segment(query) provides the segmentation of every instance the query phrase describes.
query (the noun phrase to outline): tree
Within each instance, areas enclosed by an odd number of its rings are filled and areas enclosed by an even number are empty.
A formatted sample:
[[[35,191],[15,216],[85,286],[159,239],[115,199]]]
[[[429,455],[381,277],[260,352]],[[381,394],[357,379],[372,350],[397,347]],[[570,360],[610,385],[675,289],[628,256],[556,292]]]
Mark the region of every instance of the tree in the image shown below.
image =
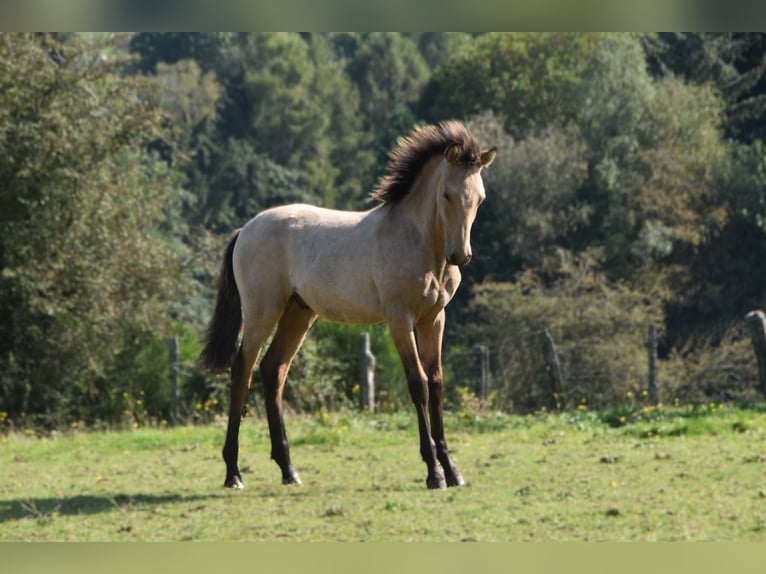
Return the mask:
[[[605,249],[607,266],[612,278],[630,279],[656,268],[657,264],[687,261],[702,243],[711,240],[727,215],[716,194],[717,184],[726,168],[726,151],[720,140],[720,102],[712,90],[683,83],[672,78],[656,81],[649,75],[639,40],[629,36],[605,37],[594,50],[575,93],[577,125],[589,149],[589,178],[580,195],[593,209],[591,241],[602,241]]]
[[[204,72],[209,72],[219,66],[222,53],[234,42],[235,34],[225,33],[142,32],[134,34],[130,37],[129,46],[130,51],[140,55],[140,60],[133,65],[142,72],[156,72],[158,63],[173,64],[182,60],[194,60]]]
[[[428,69],[413,42],[399,33],[372,33],[364,38],[348,65],[348,73],[359,89],[361,100],[361,107],[371,131],[379,131],[383,126],[390,111],[397,103],[412,104],[419,98],[421,90],[428,79]]]
[[[223,51],[217,68],[218,79],[226,92],[218,124],[218,141],[224,151],[233,139],[283,168],[299,174],[300,185],[312,202],[330,206],[356,204],[359,200],[362,174],[368,173],[371,159],[360,123],[358,92],[345,75],[343,63],[338,60],[323,36],[316,34],[258,34],[241,34]],[[209,193],[217,193],[212,186]]]
[[[525,134],[548,125],[565,126],[574,116],[577,109],[568,93],[578,82],[591,52],[601,36],[593,34],[551,33],[488,33],[468,42],[462,42],[434,72],[420,103],[419,112],[430,121],[448,118],[466,119],[484,111],[492,111],[504,118],[506,131],[516,138],[523,138]]]
[[[317,174],[317,183],[312,187],[318,187],[322,170],[331,173],[333,177],[324,184],[324,205],[344,209],[364,209],[368,193],[375,181],[374,164],[375,158],[372,148],[372,138],[370,133],[364,129],[364,119],[360,109],[360,93],[346,73],[346,62],[335,57],[329,42],[322,34],[311,34],[306,40],[309,46],[309,54],[315,70],[311,90],[326,109],[329,116],[325,137],[328,151],[326,158],[321,154],[309,163],[311,171]]]
[[[762,157],[747,145],[731,146],[723,140],[722,123],[724,104],[713,86],[690,84],[674,76],[654,77],[648,71],[640,37],[629,35],[606,35],[593,47],[577,79],[565,89],[571,99],[571,117],[562,125],[559,117],[516,138],[506,133],[504,118],[486,114],[472,118],[472,126],[482,139],[501,147],[495,165],[484,174],[488,200],[475,225],[477,263],[467,270],[466,282],[483,298],[481,304],[496,310],[510,297],[509,307],[523,314],[525,306],[578,307],[577,299],[591,297],[590,287],[582,292],[582,268],[589,270],[589,283],[608,294],[621,290],[635,303],[646,297],[666,317],[664,345],[699,352],[693,341],[721,341],[729,321],[746,313],[745,302],[756,302],[763,289],[757,286],[762,267],[753,254],[763,252],[763,180]],[[535,288],[487,284],[486,279],[517,282],[526,277],[533,277]],[[497,325],[514,324],[509,333],[517,333],[523,328],[506,316]],[[719,336],[704,339],[700,333],[715,326]],[[641,340],[636,327],[631,348],[636,351]],[[486,333],[467,344],[491,340]],[[532,357],[538,352],[536,340],[529,348]],[[465,322],[476,320],[473,313],[460,317]],[[601,344],[600,335],[592,335],[593,344]],[[480,300],[471,301],[475,312]],[[501,355],[496,361],[513,360]]]
[[[386,161],[386,157],[397,137],[411,130],[417,117],[413,110],[429,77],[429,70],[413,41],[399,33],[371,33],[362,37],[348,64],[348,75],[358,88],[360,97],[360,109],[364,118],[364,129],[373,136],[378,168],[381,174]]]
[[[725,103],[723,125],[727,137],[732,137],[748,143],[758,139],[766,139],[766,131],[763,126],[766,113],[766,34],[760,33],[664,33],[647,39],[646,45],[648,59],[653,71],[660,76],[675,75],[697,85],[709,85],[718,90]]]
[[[300,172],[285,167],[272,160],[266,154],[258,153],[248,140],[230,138],[213,156],[207,176],[207,194],[203,197],[199,194],[200,201],[196,209],[196,221],[204,227],[226,235],[241,226],[261,210],[278,205],[297,202],[309,202],[315,199],[302,183]]]
[[[676,231],[689,230],[689,221],[698,229],[707,228],[698,238],[683,258],[684,264],[674,278],[679,296],[672,303],[668,330],[679,339],[700,339],[700,330],[710,333],[707,339],[712,346],[729,339],[746,312],[765,303],[762,277],[765,273],[762,254],[766,248],[766,230],[763,223],[766,192],[763,145],[766,105],[766,38],[762,33],[685,33],[681,34],[661,34],[646,44],[651,69],[667,85],[686,86],[684,90],[718,95],[718,105],[708,109],[685,105],[675,109],[675,117],[688,117],[691,110],[700,126],[705,124],[704,119],[715,120],[719,130],[702,139],[688,136],[677,140],[682,147],[664,155],[694,165],[696,174],[708,173],[701,186],[685,177],[695,189],[685,215],[678,219],[666,219],[666,226]],[[727,148],[711,159],[709,150],[720,149],[723,144]],[[669,109],[664,121],[672,127],[673,120]],[[706,348],[688,350],[701,355]]]
[[[560,265],[561,250],[573,249],[571,236],[576,229],[588,221],[589,208],[579,202],[577,194],[587,177],[587,149],[576,132],[568,133],[553,127],[549,127],[518,142],[503,130],[501,118],[489,113],[472,118],[468,126],[479,140],[498,147],[500,152],[492,166],[483,173],[488,196],[475,226],[476,264],[480,269],[471,269],[472,273],[492,277],[495,281],[510,280],[523,269],[534,269],[543,276],[555,277]]]
[[[201,132],[211,132],[218,115],[217,109],[223,95],[223,90],[217,79],[214,71],[203,72],[195,59],[184,59],[171,64],[159,61],[156,65],[156,77],[160,85],[160,104],[172,114],[174,127],[178,130],[178,146],[187,153],[194,153],[199,142],[195,142],[194,138]]]
[[[429,70],[434,70],[452,54],[463,43],[471,40],[471,35],[466,33],[454,32],[420,32],[418,33],[406,33],[405,36],[410,37],[416,44],[420,53],[428,66]]]
[[[152,103],[153,86],[139,78],[123,76],[126,59],[106,50],[114,40],[73,36],[64,42],[27,34],[0,34],[0,143],[0,220],[3,229],[0,252],[0,409],[15,417],[39,418],[49,422],[75,417],[98,417],[99,383],[108,380],[113,358],[126,346],[123,334],[128,328],[160,334],[168,319],[169,292],[180,284],[178,256],[163,228],[170,214],[177,213],[181,195],[175,172],[147,150],[150,143],[171,137],[164,127],[163,113]]]

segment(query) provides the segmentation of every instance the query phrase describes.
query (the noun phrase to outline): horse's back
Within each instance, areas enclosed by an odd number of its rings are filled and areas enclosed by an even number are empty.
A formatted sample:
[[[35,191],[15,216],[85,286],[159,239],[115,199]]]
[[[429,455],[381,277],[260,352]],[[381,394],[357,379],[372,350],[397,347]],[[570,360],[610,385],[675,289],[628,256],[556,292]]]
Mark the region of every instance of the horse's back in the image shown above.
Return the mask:
[[[248,222],[241,231],[242,241],[253,244],[249,249],[255,247],[261,249],[269,248],[269,255],[283,256],[292,260],[297,264],[303,263],[304,256],[311,260],[339,255],[347,256],[355,252],[365,252],[370,246],[372,227],[364,222],[370,212],[341,211],[300,204],[293,204],[272,208],[261,212]]]

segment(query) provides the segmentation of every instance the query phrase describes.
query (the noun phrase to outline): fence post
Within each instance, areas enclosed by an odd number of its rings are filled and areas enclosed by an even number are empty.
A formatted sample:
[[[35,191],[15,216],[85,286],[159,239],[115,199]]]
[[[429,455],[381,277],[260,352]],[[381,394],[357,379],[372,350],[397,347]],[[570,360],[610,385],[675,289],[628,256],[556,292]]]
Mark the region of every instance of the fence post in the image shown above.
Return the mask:
[[[542,337],[543,341],[544,355],[546,363],[546,368],[551,378],[553,402],[558,410],[562,410],[566,405],[563,391],[564,385],[560,364],[554,341],[548,330],[545,330]]]
[[[489,359],[489,349],[484,345],[477,345],[474,349],[478,359],[479,365],[479,377],[476,392],[476,396],[484,403],[486,403],[488,396],[488,381]]]
[[[745,315],[758,364],[759,374],[759,390],[766,396],[766,316],[761,310],[755,310]]]
[[[178,350],[179,348],[178,337],[173,337],[168,339],[169,349],[170,376],[171,382],[171,400],[170,421],[171,425],[175,425],[178,421],[179,407],[179,355]]]
[[[648,324],[647,340],[648,360],[648,398],[650,405],[655,406],[659,405],[659,400],[657,386],[657,338],[656,329],[654,324]]]
[[[361,333],[361,381],[360,385],[361,391],[361,408],[369,410],[370,413],[375,411],[375,370],[376,360],[370,349],[370,336],[368,332]]]

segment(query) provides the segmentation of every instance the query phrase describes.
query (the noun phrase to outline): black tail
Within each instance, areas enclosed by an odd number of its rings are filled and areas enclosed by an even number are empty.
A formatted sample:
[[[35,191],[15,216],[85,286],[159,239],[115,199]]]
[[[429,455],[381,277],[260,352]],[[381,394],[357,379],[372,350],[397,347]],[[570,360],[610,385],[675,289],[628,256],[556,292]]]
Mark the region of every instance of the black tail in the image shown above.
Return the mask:
[[[206,333],[206,343],[200,355],[200,361],[203,366],[212,372],[221,372],[229,368],[237,352],[237,341],[242,324],[241,300],[233,272],[233,250],[239,234],[239,230],[230,242],[226,250],[218,282],[218,291],[214,313]]]

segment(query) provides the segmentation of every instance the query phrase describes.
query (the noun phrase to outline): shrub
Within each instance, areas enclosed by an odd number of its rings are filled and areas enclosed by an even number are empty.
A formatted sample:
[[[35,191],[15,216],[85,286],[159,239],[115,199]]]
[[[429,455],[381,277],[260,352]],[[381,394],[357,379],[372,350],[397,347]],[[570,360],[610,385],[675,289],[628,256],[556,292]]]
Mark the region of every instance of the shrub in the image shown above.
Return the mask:
[[[663,362],[660,382],[661,400],[669,403],[679,400],[683,403],[702,404],[712,401],[719,402],[758,402],[762,400],[756,384],[758,377],[756,360],[751,342],[743,321],[742,325],[730,327],[719,340],[714,340],[712,336],[705,337],[692,347],[674,350],[668,360]]]
[[[531,273],[521,275],[515,283],[483,283],[475,288],[471,307],[476,315],[476,321],[471,331],[472,338],[489,346],[492,350],[494,400],[496,408],[526,412],[538,409],[542,406],[555,407],[550,376],[544,357],[542,337],[545,330],[551,334],[556,344],[565,385],[563,401],[567,406],[582,405],[592,409],[617,404],[625,399],[627,392],[646,387],[647,361],[645,346],[647,324],[659,321],[659,313],[643,294],[635,292],[624,286],[609,286],[597,275],[587,272],[577,277],[571,277],[550,288],[543,287]]]

